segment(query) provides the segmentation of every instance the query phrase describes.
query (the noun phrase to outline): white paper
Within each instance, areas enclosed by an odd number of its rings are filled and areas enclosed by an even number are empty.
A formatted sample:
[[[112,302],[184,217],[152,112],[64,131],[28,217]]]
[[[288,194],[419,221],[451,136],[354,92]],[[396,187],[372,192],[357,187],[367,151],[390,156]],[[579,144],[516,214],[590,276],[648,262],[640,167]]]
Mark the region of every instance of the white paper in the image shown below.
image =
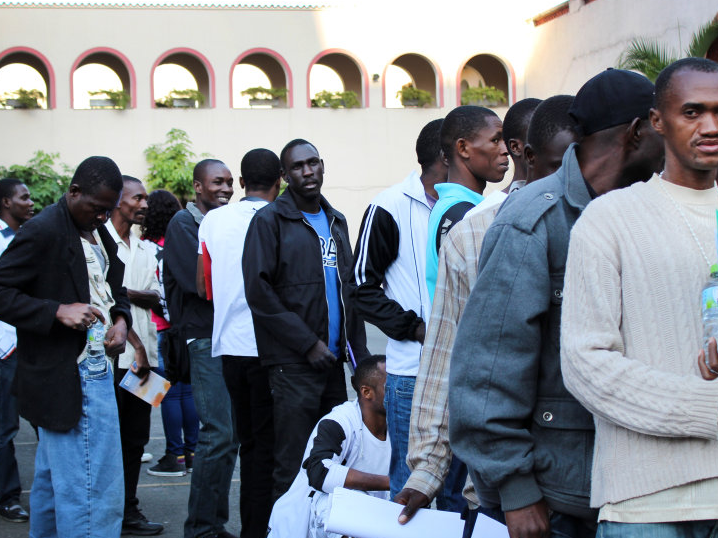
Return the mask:
[[[457,513],[425,509],[420,509],[406,525],[398,524],[398,517],[404,507],[396,503],[367,495],[361,492],[336,487],[333,496],[331,511],[325,525],[325,530],[354,538],[462,538],[464,522]]]
[[[509,535],[507,527],[499,522],[485,515],[480,513],[477,518],[473,533],[472,534],[472,538],[509,538]]]

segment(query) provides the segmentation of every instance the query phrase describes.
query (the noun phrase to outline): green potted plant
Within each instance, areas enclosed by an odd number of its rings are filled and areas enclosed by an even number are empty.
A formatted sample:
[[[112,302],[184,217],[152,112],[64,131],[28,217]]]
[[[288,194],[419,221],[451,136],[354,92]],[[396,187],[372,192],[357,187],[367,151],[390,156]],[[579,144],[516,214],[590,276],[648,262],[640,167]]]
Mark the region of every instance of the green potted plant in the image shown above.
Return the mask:
[[[261,86],[248,88],[242,91],[242,95],[247,95],[250,97],[249,104],[251,107],[258,106],[267,106],[276,107],[280,106],[280,100],[285,100],[288,93],[288,88],[266,88]]]
[[[495,107],[505,103],[506,103],[506,97],[503,91],[493,86],[480,86],[478,87],[470,87],[462,92],[461,101],[461,105],[475,105],[489,107]]]
[[[171,91],[168,95],[161,99],[155,101],[155,106],[162,108],[199,108],[205,101],[204,95],[198,90],[193,89],[175,90],[177,89]]]
[[[87,92],[92,96],[104,96],[104,98],[100,98],[90,99],[90,108],[101,108],[126,109],[130,102],[131,98],[129,93],[123,90],[100,90]]]
[[[397,92],[397,96],[399,96],[402,104],[405,107],[409,107],[420,108],[430,104],[433,100],[431,93],[425,90],[416,88],[413,83],[407,83]]]
[[[311,101],[311,107],[325,108],[326,107],[334,109],[343,108],[360,108],[360,103],[357,94],[351,90],[339,92],[333,92],[324,90],[317,93]]]
[[[40,91],[36,89],[26,90],[20,87],[17,91],[11,92],[5,100],[3,100],[3,106],[15,109],[34,109],[41,108],[38,101],[44,99],[44,94]]]

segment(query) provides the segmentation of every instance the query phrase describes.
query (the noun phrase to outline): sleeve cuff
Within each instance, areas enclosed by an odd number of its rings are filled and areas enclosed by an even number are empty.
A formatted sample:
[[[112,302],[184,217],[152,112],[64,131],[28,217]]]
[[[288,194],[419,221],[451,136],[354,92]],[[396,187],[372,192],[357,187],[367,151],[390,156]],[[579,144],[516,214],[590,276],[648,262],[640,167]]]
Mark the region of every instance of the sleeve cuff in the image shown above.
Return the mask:
[[[341,465],[330,460],[324,460],[323,464],[328,467],[328,472],[322,485],[322,490],[326,493],[332,493],[336,487],[344,487],[349,468]]]
[[[543,495],[537,483],[533,474],[511,475],[498,487],[501,500],[501,507],[504,512],[523,508],[536,503],[542,499]]]
[[[443,480],[437,477],[432,473],[422,469],[414,469],[409,478],[403,487],[404,488],[410,488],[420,492],[427,496],[429,499],[433,499],[438,493],[440,491],[443,484]]]

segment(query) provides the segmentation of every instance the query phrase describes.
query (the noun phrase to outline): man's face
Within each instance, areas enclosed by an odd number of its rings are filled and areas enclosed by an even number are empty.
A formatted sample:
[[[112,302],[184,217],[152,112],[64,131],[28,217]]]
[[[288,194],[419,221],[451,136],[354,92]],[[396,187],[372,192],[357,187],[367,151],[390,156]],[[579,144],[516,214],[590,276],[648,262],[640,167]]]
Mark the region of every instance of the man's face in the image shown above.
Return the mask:
[[[230,171],[224,164],[218,163],[211,163],[205,168],[203,176],[199,182],[195,182],[194,186],[197,197],[209,210],[228,204],[230,199],[233,194],[233,178]]]
[[[95,193],[89,194],[84,194],[77,185],[72,184],[68,190],[67,199],[68,207],[72,218],[75,224],[80,230],[87,231],[92,231],[103,225],[108,219],[110,214],[116,207],[120,198],[121,194],[102,184]]]
[[[34,214],[34,203],[30,197],[30,193],[26,185],[20,184],[15,187],[12,197],[4,199],[3,203],[7,208],[11,216],[17,221],[22,224],[31,218]]]
[[[386,362],[379,362],[377,366],[380,373],[375,382],[374,391],[375,395],[374,408],[375,411],[382,414],[387,414],[384,405],[386,374]]]
[[[127,181],[123,183],[123,190],[117,210],[123,219],[130,224],[143,224],[147,209],[147,193],[145,188],[141,183],[133,181]]]
[[[475,178],[492,182],[500,182],[509,168],[508,151],[502,136],[502,121],[496,117],[490,117],[487,121],[487,125],[480,130],[472,139],[466,139],[464,149],[468,157],[465,161],[466,166]]]
[[[534,152],[533,158],[529,161],[531,170],[530,179],[533,180],[542,178],[550,175],[560,168],[565,151],[571,143],[578,141],[578,137],[571,130],[561,130],[546,144],[544,151]]]
[[[292,147],[285,155],[283,165],[283,172],[285,180],[294,194],[306,199],[313,199],[319,196],[323,182],[324,164],[317,151],[313,146],[307,144],[303,144]]]
[[[709,170],[718,168],[718,73],[708,73],[689,70],[685,69],[674,73],[670,85],[670,89],[661,110],[653,110],[651,117],[654,129],[664,137],[667,156],[671,155],[687,170]]]

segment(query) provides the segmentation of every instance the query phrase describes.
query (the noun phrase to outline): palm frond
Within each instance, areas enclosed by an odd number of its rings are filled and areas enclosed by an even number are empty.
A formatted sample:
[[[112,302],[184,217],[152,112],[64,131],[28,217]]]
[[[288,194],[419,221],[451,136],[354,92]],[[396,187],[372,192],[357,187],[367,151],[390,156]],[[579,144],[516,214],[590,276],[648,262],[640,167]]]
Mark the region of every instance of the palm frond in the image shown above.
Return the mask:
[[[717,38],[718,40],[718,21],[714,20],[700,27],[696,32],[692,34],[691,42],[685,52],[687,57],[705,57],[710,47]]]
[[[642,73],[654,83],[661,70],[676,60],[674,51],[670,50],[666,47],[655,41],[639,38],[632,41],[619,58],[618,63],[618,68],[634,70]]]

